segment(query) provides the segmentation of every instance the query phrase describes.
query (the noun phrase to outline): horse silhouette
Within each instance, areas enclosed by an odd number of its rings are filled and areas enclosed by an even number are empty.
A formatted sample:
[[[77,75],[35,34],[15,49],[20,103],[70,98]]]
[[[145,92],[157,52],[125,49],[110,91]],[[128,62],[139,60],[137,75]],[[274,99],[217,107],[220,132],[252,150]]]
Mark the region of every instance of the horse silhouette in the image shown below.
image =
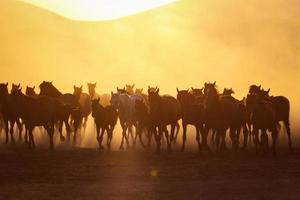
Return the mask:
[[[100,102],[102,106],[105,106],[110,105],[110,100],[111,96],[110,95],[105,93],[103,94],[99,94],[96,92],[96,88],[97,84],[96,82],[94,83],[87,83],[89,93],[91,100],[95,99],[100,98]]]
[[[82,127],[83,125],[83,132],[85,132],[88,119],[89,116],[92,110],[91,105],[91,98],[89,94],[85,93],[82,92],[82,86],[80,87],[76,87],[74,84],[73,88],[74,90],[73,94],[79,102],[80,106],[81,113],[83,120]]]
[[[54,98],[58,100],[61,106],[61,110],[60,108],[58,115],[59,119],[59,131],[62,142],[65,138],[62,133],[62,127],[63,123],[64,123],[66,127],[67,137],[68,142],[70,139],[71,131],[69,121],[70,116],[72,115],[72,119],[74,120],[74,132],[73,141],[75,144],[76,140],[76,133],[81,121],[82,121],[81,114],[80,105],[77,98],[72,94],[69,93],[63,94],[56,88],[53,86],[52,82],[48,82],[44,81],[39,85],[40,89],[40,96],[46,96]]]
[[[35,91],[35,87],[36,86],[32,87],[27,86],[25,92],[26,95],[35,96],[37,95]]]
[[[161,150],[161,141],[163,133],[165,133],[165,135],[167,143],[167,148],[168,152],[171,152],[172,150],[171,146],[175,131],[176,125],[181,116],[181,111],[180,104],[177,100],[177,99],[171,96],[167,95],[160,96],[159,93],[159,88],[156,88],[156,90],[152,92],[150,86],[148,89],[148,94],[150,109],[150,113],[153,117],[155,126],[158,127],[158,134],[155,135],[157,146],[156,152],[159,153]],[[171,125],[171,130],[170,135],[167,127],[169,125]]]
[[[275,106],[272,102],[268,100],[261,94],[259,94],[251,93],[247,95],[246,103],[247,109],[251,114],[251,122],[253,126],[253,132],[255,141],[256,151],[258,153],[260,149],[261,146],[264,151],[267,151],[268,147],[268,138],[267,131],[270,130],[272,134],[272,142],[273,140],[272,147],[274,155],[276,152],[276,142],[278,135],[276,117],[276,110]],[[259,131],[261,131],[261,135],[260,140],[262,141],[259,141]]]
[[[181,105],[182,117],[183,139],[183,141],[181,151],[184,151],[185,147],[186,137],[187,125],[191,125],[195,126],[196,130],[196,140],[198,144],[198,148],[200,152],[201,148],[200,135],[202,135],[202,144],[207,147],[207,134],[205,134],[204,129],[204,104],[196,101],[196,97],[188,90],[181,90],[177,89],[177,99],[180,103]]]
[[[58,101],[55,99],[50,97],[42,96],[37,97],[27,96],[22,93],[21,89],[17,89],[13,91],[11,95],[13,100],[17,104],[15,104],[19,111],[21,117],[25,124],[25,126],[28,131],[29,139],[28,144],[29,148],[34,148],[35,146],[33,131],[36,126],[42,126],[46,129],[49,136],[50,144],[50,149],[54,148],[53,136],[54,132],[54,125],[57,118],[58,108],[59,110]]]
[[[104,107],[100,104],[100,100],[99,98],[97,99],[93,99],[92,102],[92,116],[94,119],[96,125],[97,135],[97,139],[99,146],[99,148],[100,152],[103,147],[102,148],[102,144],[103,136],[106,130],[107,136],[107,147],[109,151],[111,148],[111,143],[113,136],[113,131],[117,122],[118,116],[117,110],[116,110],[114,106],[109,105],[109,106]],[[100,130],[101,128],[101,132],[100,134]]]
[[[288,137],[288,143],[289,149],[292,153],[293,149],[292,146],[291,133],[289,117],[290,109],[290,104],[288,98],[287,98],[283,96],[271,96],[269,95],[270,89],[266,90],[262,89],[261,91],[261,95],[263,96],[265,100],[269,100],[270,101],[274,104],[275,108],[275,114],[276,112],[275,118],[277,123],[280,123],[278,122],[283,121]]]
[[[141,143],[143,144],[142,137],[142,132],[145,131],[147,132],[148,142],[147,148],[150,150],[152,137],[156,132],[157,131],[153,121],[153,117],[150,114],[149,109],[146,103],[138,99],[136,99],[135,104],[135,108],[137,123],[137,131],[136,129],[137,135],[136,133],[135,142],[137,138],[138,135]]]

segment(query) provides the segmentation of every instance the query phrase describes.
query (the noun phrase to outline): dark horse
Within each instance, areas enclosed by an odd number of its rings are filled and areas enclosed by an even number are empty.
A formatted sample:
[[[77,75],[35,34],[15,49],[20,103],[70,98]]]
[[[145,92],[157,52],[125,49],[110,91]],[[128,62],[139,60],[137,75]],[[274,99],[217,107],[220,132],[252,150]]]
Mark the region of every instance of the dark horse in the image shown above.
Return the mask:
[[[150,114],[149,109],[146,103],[140,100],[136,99],[135,104],[135,108],[137,124],[137,131],[136,129],[137,135],[136,133],[134,144],[136,141],[138,135],[140,140],[140,141],[143,145],[142,138],[142,132],[145,130],[147,132],[148,142],[147,148],[150,149],[151,145],[151,141],[153,133],[154,134],[156,134],[156,128],[154,125],[153,118]]]
[[[186,137],[187,125],[191,125],[195,126],[196,130],[196,138],[198,145],[199,152],[201,149],[200,136],[202,133],[202,142],[205,147],[209,147],[207,145],[207,134],[203,131],[204,129],[204,104],[197,101],[196,100],[196,96],[195,96],[188,90],[178,90],[177,88],[177,100],[181,103],[182,117],[183,139],[183,141],[181,151],[184,151],[185,147]]]
[[[82,121],[81,114],[80,105],[77,98],[72,94],[66,93],[68,94],[63,94],[57,89],[53,86],[52,82],[48,82],[44,81],[40,84],[40,96],[46,96],[51,97],[57,99],[62,107],[59,111],[58,115],[59,121],[59,129],[61,140],[65,139],[62,133],[62,129],[63,123],[65,124],[67,133],[67,137],[68,141],[70,140],[70,136],[71,132],[69,123],[69,119],[71,115],[74,121],[74,134],[73,141],[76,142],[76,133],[81,121]]]
[[[148,90],[148,95],[150,108],[150,112],[153,117],[155,126],[158,127],[158,134],[156,134],[157,152],[158,153],[160,152],[161,148],[161,139],[164,132],[167,142],[167,146],[168,152],[171,152],[171,146],[174,135],[176,125],[181,116],[181,112],[180,103],[173,97],[168,95],[160,96],[159,93],[159,88],[156,89],[156,91],[151,91],[149,87]],[[169,133],[167,129],[167,125],[171,125],[171,133],[169,136]]]
[[[94,119],[96,125],[97,135],[97,140],[99,144],[99,150],[103,149],[102,148],[102,143],[104,132],[106,131],[108,136],[107,137],[107,147],[109,151],[111,148],[111,143],[113,135],[113,131],[117,122],[118,116],[117,110],[112,106],[111,105],[104,107],[100,104],[100,100],[99,98],[97,99],[93,99],[92,102],[92,115]],[[101,132],[100,134],[100,130],[101,128]]]
[[[26,89],[25,93],[26,95],[35,96],[37,95],[35,91],[35,87],[36,86],[32,87],[27,86]]]
[[[53,98],[44,96],[35,97],[31,96],[27,96],[22,93],[20,88],[12,92],[11,97],[12,101],[14,101],[17,109],[18,109],[20,116],[24,122],[26,130],[28,130],[29,140],[28,142],[29,148],[34,148],[35,144],[33,134],[33,129],[37,126],[42,126],[46,129],[49,136],[50,142],[50,149],[54,148],[53,138],[54,130],[54,125],[57,118],[57,114],[59,109],[59,102]]]
[[[272,138],[273,144],[272,146],[274,155],[276,152],[276,147],[275,149],[276,142],[278,135],[277,125],[276,118],[276,110],[275,106],[271,101],[267,100],[266,99],[262,94],[258,94],[252,93],[247,95],[246,103],[248,112],[251,114],[251,119],[250,119],[253,126],[253,133],[256,147],[256,151],[258,154],[259,147],[263,147],[263,150],[266,151],[268,147],[268,138],[267,131],[270,130],[272,134]],[[261,130],[261,141],[259,141],[259,130]]]
[[[73,95],[78,99],[80,106],[80,108],[83,120],[82,127],[83,125],[84,132],[85,132],[88,119],[89,116],[91,112],[91,98],[89,94],[85,93],[82,92],[82,87],[83,86],[79,87],[74,86],[74,90]]]
[[[0,104],[1,112],[4,124],[5,131],[6,137],[6,145],[9,141],[9,132],[11,136],[11,142],[14,143],[15,143],[13,135],[14,122],[15,123],[17,122],[19,128],[20,134],[19,136],[21,136],[22,125],[21,124],[19,120],[20,120],[20,118],[19,113],[17,109],[14,101],[12,101],[11,96],[8,91],[8,83],[4,84],[0,84]],[[9,122],[10,124],[10,130],[9,127]]]

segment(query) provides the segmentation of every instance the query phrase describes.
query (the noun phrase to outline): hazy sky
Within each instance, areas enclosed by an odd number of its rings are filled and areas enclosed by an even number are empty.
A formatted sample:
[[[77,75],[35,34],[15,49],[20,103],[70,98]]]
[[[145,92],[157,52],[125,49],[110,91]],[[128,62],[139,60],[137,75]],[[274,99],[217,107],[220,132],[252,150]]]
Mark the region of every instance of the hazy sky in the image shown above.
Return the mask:
[[[35,5],[72,19],[79,20],[103,20],[121,18],[119,17],[127,16],[141,12],[170,3],[176,0],[22,0]]]

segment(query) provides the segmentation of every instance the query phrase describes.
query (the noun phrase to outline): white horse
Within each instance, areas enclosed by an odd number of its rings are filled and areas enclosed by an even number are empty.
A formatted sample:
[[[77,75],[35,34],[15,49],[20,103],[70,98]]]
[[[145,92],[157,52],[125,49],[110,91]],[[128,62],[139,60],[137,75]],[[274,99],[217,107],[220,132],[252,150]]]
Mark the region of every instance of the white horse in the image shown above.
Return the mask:
[[[118,113],[122,130],[122,139],[120,147],[120,149],[124,149],[124,141],[125,139],[126,143],[128,149],[130,147],[129,143],[129,139],[127,133],[127,128],[131,135],[131,136],[133,140],[132,130],[130,131],[131,127],[136,124],[135,107],[135,101],[137,100],[144,101],[144,100],[143,96],[136,94],[129,95],[127,94],[115,93],[111,92],[111,98],[110,103],[118,109]],[[143,143],[142,144],[144,147]]]

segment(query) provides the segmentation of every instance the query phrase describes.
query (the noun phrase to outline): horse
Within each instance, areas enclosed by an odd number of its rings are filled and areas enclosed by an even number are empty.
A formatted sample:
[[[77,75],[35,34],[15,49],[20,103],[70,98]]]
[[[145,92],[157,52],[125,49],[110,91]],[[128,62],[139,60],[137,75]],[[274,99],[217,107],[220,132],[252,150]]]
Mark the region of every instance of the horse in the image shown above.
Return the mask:
[[[105,106],[110,105],[110,98],[111,98],[109,94],[101,94],[101,95],[97,93],[95,89],[96,89],[97,84],[96,82],[94,83],[87,83],[89,93],[91,100],[95,99],[100,98],[100,102],[102,106]]]
[[[167,149],[169,153],[172,151],[171,145],[174,137],[174,133],[175,131],[176,125],[181,117],[181,109],[180,104],[177,100],[177,99],[171,96],[167,95],[160,96],[159,93],[159,88],[152,92],[150,87],[148,87],[148,95],[150,108],[150,112],[153,117],[154,123],[155,126],[158,127],[158,134],[155,135],[156,137],[157,148],[155,152],[160,153],[161,149],[161,142],[162,134],[165,133],[165,135],[167,142]],[[167,129],[167,125],[171,125],[171,134]]]
[[[25,92],[26,95],[35,96],[37,95],[35,91],[35,87],[36,86],[32,87],[27,86]]]
[[[137,124],[137,128],[136,132],[137,132],[134,143],[136,143],[137,136],[139,136],[139,139],[142,144],[143,144],[142,137],[141,133],[145,130],[146,130],[148,138],[148,143],[147,148],[150,149],[151,145],[151,141],[153,133],[154,134],[156,134],[156,128],[154,125],[153,119],[151,115],[150,114],[149,109],[146,103],[138,99],[136,99],[135,104],[135,109]]]
[[[89,94],[85,93],[82,92],[82,86],[80,87],[76,87],[74,84],[73,88],[74,90],[73,94],[77,99],[79,101],[81,113],[83,120],[82,127],[83,125],[84,132],[85,132],[88,119],[89,116],[91,112],[91,98]]]
[[[74,95],[69,93],[63,94],[56,88],[53,86],[52,82],[48,82],[44,81],[39,85],[40,89],[40,96],[46,96],[54,98],[58,100],[61,106],[61,110],[60,108],[58,115],[59,119],[59,131],[61,140],[64,142],[65,138],[62,133],[62,129],[63,123],[65,124],[66,128],[67,136],[67,140],[70,141],[70,137],[71,133],[69,121],[71,115],[74,121],[74,131],[73,142],[76,143],[76,133],[81,121],[82,121],[81,116],[80,104],[79,104],[78,100]]]
[[[124,145],[124,139],[126,142],[127,148],[130,148],[129,141],[129,139],[127,135],[127,128],[133,140],[133,135],[131,130],[130,132],[130,130],[133,125],[136,126],[135,105],[136,98],[137,99],[144,101],[143,97],[139,95],[134,94],[130,95],[123,93],[118,92],[116,93],[111,92],[111,105],[118,109],[118,113],[122,130],[122,139],[120,147],[121,150],[125,149],[124,148],[123,143]],[[144,145],[142,142],[142,146],[144,147]]]
[[[54,130],[54,125],[56,120],[59,107],[58,105],[58,101],[53,98],[44,96],[35,97],[31,96],[27,96],[23,94],[20,87],[20,89],[13,90],[11,94],[11,99],[14,101],[17,108],[28,132],[29,137],[28,146],[30,148],[35,148],[35,144],[34,140],[33,131],[36,126],[43,126],[47,131],[49,136],[50,142],[50,149],[54,148],[53,138]]]
[[[110,105],[105,107],[104,107],[100,104],[100,100],[99,98],[97,99],[93,99],[92,102],[92,116],[94,119],[96,125],[97,135],[97,139],[99,146],[99,151],[101,151],[102,147],[102,142],[105,131],[107,132],[107,147],[109,151],[111,148],[111,143],[113,135],[113,131],[117,122],[118,116],[118,115],[117,111],[115,107]],[[100,130],[101,128],[101,132],[100,134]]]
[[[177,87],[177,99],[181,105],[182,117],[183,139],[183,141],[181,151],[183,152],[185,149],[186,136],[187,126],[191,125],[195,126],[196,130],[196,140],[198,144],[198,148],[199,152],[201,150],[200,135],[202,135],[202,140],[203,146],[208,147],[207,142],[207,134],[205,134],[203,130],[204,128],[204,105],[196,101],[196,97],[189,90],[179,90]]]
[[[251,93],[247,95],[246,102],[247,109],[251,114],[251,122],[253,126],[253,131],[255,142],[256,149],[256,153],[258,153],[259,149],[259,147],[263,147],[263,151],[267,151],[268,147],[268,139],[267,130],[270,130],[272,134],[272,139],[273,143],[272,144],[273,154],[276,154],[276,143],[278,135],[277,125],[276,118],[276,108],[274,104],[270,101],[266,99],[263,95],[259,94]],[[261,141],[259,141],[259,132],[261,129]]]
[[[216,82],[212,83],[205,83],[204,88],[204,93],[205,97],[204,102],[205,112],[204,110],[205,116],[205,132],[208,133],[210,129],[217,132],[216,133],[216,140],[217,150],[218,152],[225,149],[226,147],[225,139],[226,135],[226,126],[224,120],[225,116],[223,111],[223,107],[220,96],[216,88]],[[221,145],[220,142],[220,137],[221,139]]]
[[[290,104],[289,99],[283,96],[269,96],[270,88],[267,90],[261,89],[261,95],[263,96],[265,100],[269,100],[270,101],[275,105],[276,115],[276,121],[278,125],[279,123],[279,122],[283,121],[288,137],[288,144],[290,152],[293,152],[291,136],[290,122],[289,118],[290,108]]]
[[[13,134],[14,128],[14,124],[16,123],[18,128],[19,134],[19,141],[23,140],[22,139],[22,133],[23,127],[22,122],[21,122],[18,114],[18,110],[16,110],[15,105],[13,101],[9,101],[11,102],[9,103],[11,108],[10,108],[12,112],[16,117],[16,119],[14,120],[10,120],[10,133]],[[20,83],[17,85],[13,83],[12,85],[11,92],[11,93],[17,90],[21,89],[21,87]]]

